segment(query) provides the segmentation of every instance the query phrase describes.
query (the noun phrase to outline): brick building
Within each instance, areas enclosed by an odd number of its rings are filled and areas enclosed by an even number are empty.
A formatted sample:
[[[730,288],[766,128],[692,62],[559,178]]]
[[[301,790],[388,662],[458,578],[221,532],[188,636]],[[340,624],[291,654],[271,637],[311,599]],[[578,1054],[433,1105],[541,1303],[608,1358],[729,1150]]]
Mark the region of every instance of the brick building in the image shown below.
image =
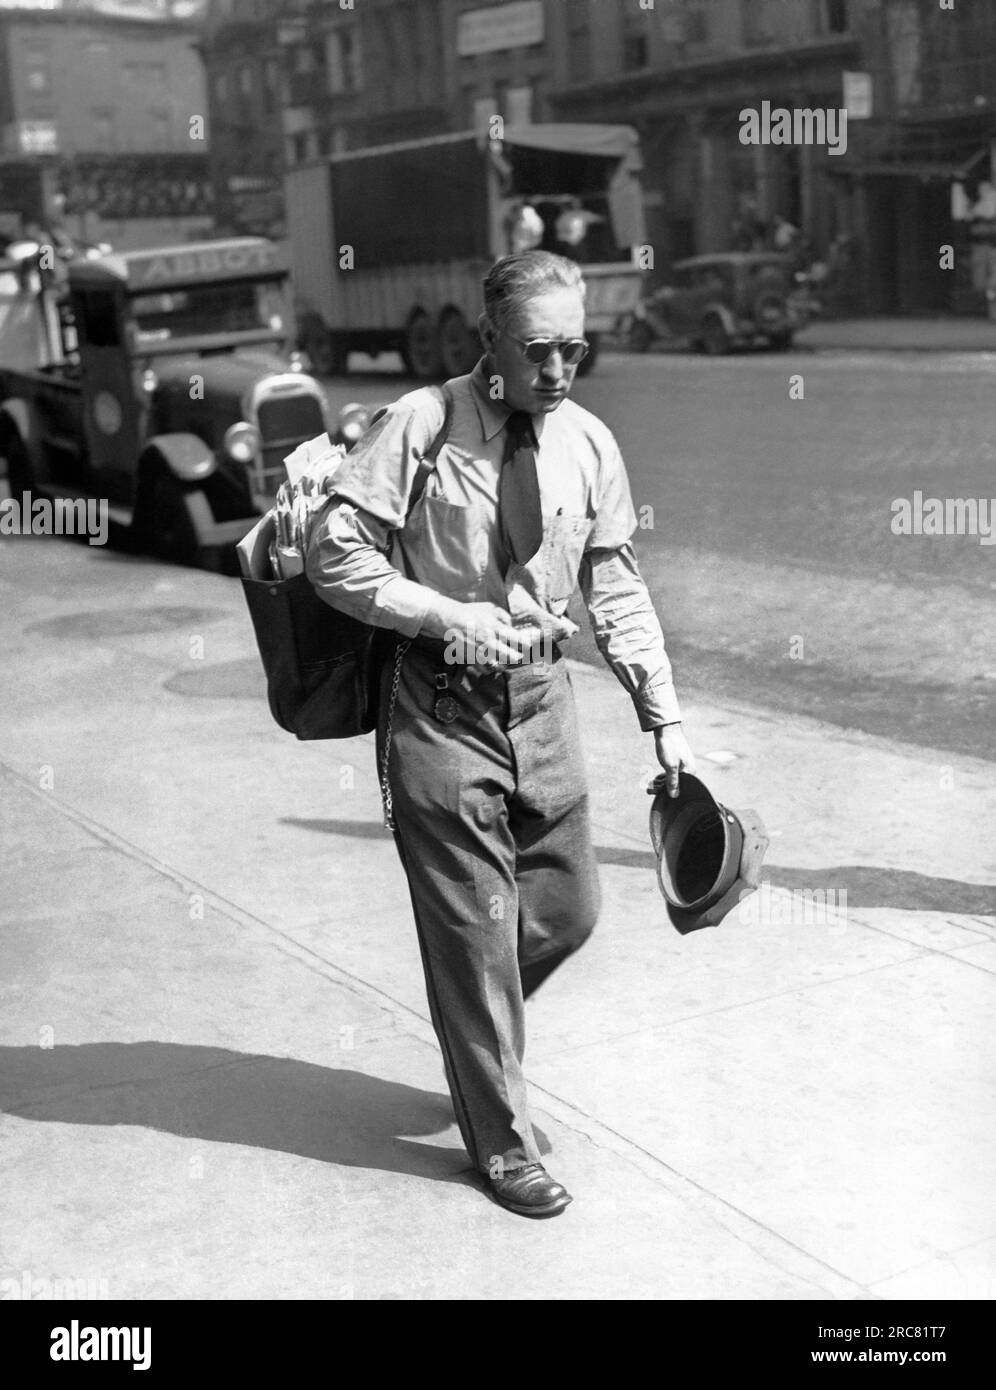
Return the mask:
[[[982,311],[980,238],[970,256],[968,228],[949,230],[952,184],[986,168],[993,129],[996,4],[962,4],[943,12],[936,0],[652,0],[470,0],[212,0],[201,46],[208,77],[215,179],[223,225],[258,231],[245,210],[279,221],[281,176],[286,166],[327,153],[477,127],[498,113],[507,121],[608,121],[636,125],[642,140],[648,228],[659,278],[678,256],[731,247],[734,226],[749,206],[760,222],[780,214],[802,230],[817,255],[850,237],[849,308],[883,311]],[[839,156],[819,144],[743,144],[740,112],[768,101],[775,108],[849,111],[847,150]],[[940,237],[963,247],[956,275],[940,276],[927,265]]]
[[[108,239],[118,245],[144,243],[209,225],[206,142],[191,139],[191,117],[205,112],[203,69],[192,46],[197,34],[194,5],[174,6],[155,0],[0,0],[0,213],[45,219],[53,214],[52,199],[60,191],[65,197],[68,229],[86,237]]]

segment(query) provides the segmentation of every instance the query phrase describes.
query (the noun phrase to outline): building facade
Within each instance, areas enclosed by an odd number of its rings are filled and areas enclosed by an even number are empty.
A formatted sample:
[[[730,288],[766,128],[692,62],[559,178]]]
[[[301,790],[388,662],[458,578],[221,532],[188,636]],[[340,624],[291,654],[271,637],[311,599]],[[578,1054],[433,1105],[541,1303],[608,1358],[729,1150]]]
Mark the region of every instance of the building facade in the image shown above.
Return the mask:
[[[193,11],[182,14],[155,0],[0,0],[0,211],[11,217],[21,188],[33,189],[32,220],[53,216],[52,199],[61,194],[70,229],[86,238],[107,238],[122,244],[123,223],[144,223],[143,233],[153,234],[152,223],[182,231],[193,221],[209,227],[210,201],[207,180],[206,98],[202,67],[192,46],[198,34]]]
[[[836,303],[841,312],[984,312],[985,238],[979,226],[950,226],[954,184],[967,177],[969,197],[988,172],[996,94],[996,4],[960,4],[945,11],[938,0],[483,0],[211,0],[201,46],[207,74],[215,182],[224,229],[265,230],[244,216],[253,207],[278,230],[282,173],[289,165],[326,154],[488,125],[489,120],[617,122],[634,125],[642,138],[648,235],[655,252],[653,278],[663,279],[675,258],[732,248],[746,223],[764,228],[778,216],[799,230],[812,256],[837,258]],[[742,112],[771,110],[847,112],[846,149],[824,143],[747,143]],[[956,242],[955,273],[939,271],[937,247]]]

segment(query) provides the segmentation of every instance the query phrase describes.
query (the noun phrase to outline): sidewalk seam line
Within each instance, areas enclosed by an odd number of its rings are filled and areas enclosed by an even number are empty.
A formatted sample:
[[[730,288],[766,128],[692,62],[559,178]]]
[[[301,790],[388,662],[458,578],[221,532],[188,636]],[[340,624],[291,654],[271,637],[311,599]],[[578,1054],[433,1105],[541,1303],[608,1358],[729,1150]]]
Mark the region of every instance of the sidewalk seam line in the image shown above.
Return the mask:
[[[431,1023],[401,1001],[363,980],[344,971],[268,922],[192,878],[160,862],[147,852],[86,814],[36,787],[2,758],[0,768],[36,799],[82,827],[99,840],[184,889],[190,886],[203,893],[205,900],[223,904],[223,913],[236,923],[248,921],[275,937],[280,949],[313,957],[344,984],[360,993],[388,1001],[388,1012],[398,1009],[419,1022],[424,1032],[431,1032]],[[683,1175],[639,1144],[598,1121],[576,1105],[539,1085],[530,1085],[563,1113],[553,1118],[597,1144],[598,1138],[576,1124],[578,1117],[597,1131],[611,1136],[615,1144],[632,1151],[676,1183],[694,1192],[698,1211],[724,1228],[736,1239],[743,1238],[728,1228],[709,1207],[718,1206],[808,1263],[814,1265],[852,1288],[861,1288],[866,1295],[873,1297],[865,1287],[759,1222],[724,1199]],[[774,1259],[755,1250],[761,1257],[782,1268]],[[798,1274],[793,1276],[817,1282],[814,1276]],[[574,1118],[574,1123],[562,1117],[568,1111]]]

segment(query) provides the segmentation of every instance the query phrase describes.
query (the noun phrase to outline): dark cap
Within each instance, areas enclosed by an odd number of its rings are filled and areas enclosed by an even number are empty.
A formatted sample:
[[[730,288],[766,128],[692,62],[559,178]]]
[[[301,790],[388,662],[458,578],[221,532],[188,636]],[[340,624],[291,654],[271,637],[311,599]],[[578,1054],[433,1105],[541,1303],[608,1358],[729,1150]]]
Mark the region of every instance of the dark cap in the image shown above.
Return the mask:
[[[679,795],[672,799],[666,792],[667,773],[657,775],[647,792],[654,797],[650,812],[650,832],[658,864],[658,881],[672,924],[683,934],[705,927],[718,925],[748,892],[758,888],[761,865],[769,840],[760,816],[753,810],[735,812],[719,804],[702,781],[684,771],[679,776]]]

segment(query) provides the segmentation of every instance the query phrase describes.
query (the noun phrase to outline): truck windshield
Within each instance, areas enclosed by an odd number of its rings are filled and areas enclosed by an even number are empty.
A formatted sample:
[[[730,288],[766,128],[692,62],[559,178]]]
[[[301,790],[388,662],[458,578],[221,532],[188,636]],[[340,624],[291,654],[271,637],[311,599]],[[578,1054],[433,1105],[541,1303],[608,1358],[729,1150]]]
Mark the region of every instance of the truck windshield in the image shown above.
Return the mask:
[[[264,330],[280,334],[284,327],[282,290],[279,282],[231,281],[137,295],[130,299],[130,310],[135,329],[135,343],[142,346],[201,336]]]

